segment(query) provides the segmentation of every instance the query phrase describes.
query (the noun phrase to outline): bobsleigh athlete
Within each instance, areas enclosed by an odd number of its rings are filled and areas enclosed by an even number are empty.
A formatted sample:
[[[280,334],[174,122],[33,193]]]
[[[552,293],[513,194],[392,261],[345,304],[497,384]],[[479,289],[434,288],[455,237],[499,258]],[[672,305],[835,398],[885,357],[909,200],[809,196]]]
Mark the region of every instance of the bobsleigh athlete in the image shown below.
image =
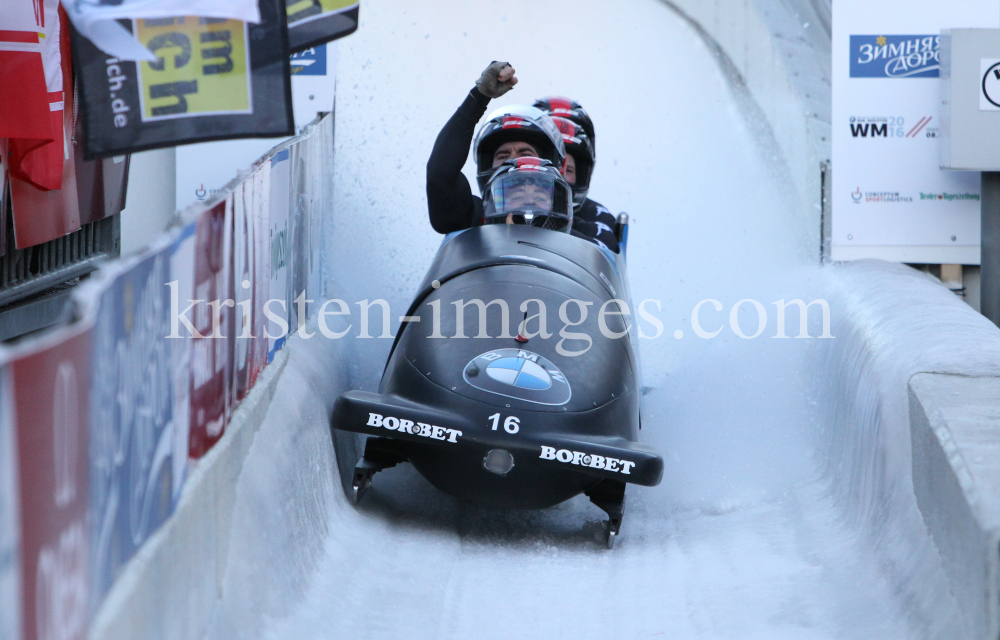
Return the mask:
[[[504,95],[518,82],[513,67],[505,62],[493,62],[483,73],[465,100],[439,134],[427,165],[427,191],[429,216],[433,228],[440,233],[449,233],[485,223],[482,199],[474,195],[468,182],[461,170],[467,159],[476,124],[485,112],[490,100]],[[491,114],[475,136],[474,150],[480,191],[485,193],[486,182],[491,178],[496,167],[511,159],[534,157],[547,161],[560,172],[567,162],[563,136],[550,117],[536,107],[512,106]],[[583,221],[574,224],[570,230],[572,234],[603,245],[617,252],[618,244],[613,232],[606,238],[598,224]]]
[[[337,397],[331,417],[331,430],[365,435],[364,450],[345,489],[355,504],[372,485],[374,474],[406,462],[438,489],[460,500],[502,509],[545,509],[582,494],[608,515],[602,531],[605,545],[612,547],[622,527],[627,485],[656,486],[663,477],[663,459],[653,447],[639,442],[641,383],[635,337],[627,317],[631,306],[626,267],[627,216],[623,216],[607,243],[597,238],[597,225],[577,223],[574,198],[584,205],[594,153],[585,151],[592,138],[567,119],[561,132],[552,118],[536,107],[512,106],[489,115],[473,141],[473,132],[490,99],[505,94],[517,82],[511,65],[493,62],[439,136],[427,166],[429,216],[435,231],[455,233],[441,244],[395,338],[377,392],[351,390]],[[469,181],[461,173],[472,142],[481,198],[473,195]],[[546,330],[545,309],[557,310],[564,325],[556,334]],[[565,143],[584,151],[567,164]],[[511,309],[524,314],[516,326],[507,319]],[[573,305],[580,309],[577,321],[566,313]],[[466,335],[478,315],[479,333]],[[539,312],[529,318],[529,303]]]
[[[567,154],[567,167],[564,173],[573,190],[575,211],[575,223],[578,227],[587,228],[595,239],[617,253],[619,249],[615,235],[616,217],[604,206],[588,198],[590,183],[596,161],[596,142],[593,122],[584,108],[576,101],[562,97],[548,97],[537,100],[533,105],[549,115],[561,131]]]
[[[483,210],[484,224],[522,224],[569,233],[573,227],[573,208],[571,187],[561,173],[551,162],[533,157],[524,157],[504,161],[492,174],[483,191]]]

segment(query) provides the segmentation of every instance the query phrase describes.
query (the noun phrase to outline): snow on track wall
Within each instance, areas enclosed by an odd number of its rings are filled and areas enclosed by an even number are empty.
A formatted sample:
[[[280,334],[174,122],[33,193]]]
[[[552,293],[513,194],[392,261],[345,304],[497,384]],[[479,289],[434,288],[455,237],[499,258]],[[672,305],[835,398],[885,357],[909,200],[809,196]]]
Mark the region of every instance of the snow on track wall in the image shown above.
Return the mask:
[[[116,520],[138,520],[135,509],[120,516],[118,470],[106,412],[152,396],[154,419],[165,435],[174,432],[173,474],[166,473],[168,506],[155,511],[158,518],[133,538],[97,546],[91,603],[97,612],[90,636],[97,638],[200,638],[206,631],[229,555],[232,506],[244,458],[267,411],[284,358],[280,351],[288,334],[317,310],[310,303],[321,298],[322,255],[319,250],[324,223],[333,210],[328,191],[334,124],[328,115],[305,128],[302,134],[279,144],[207,202],[194,205],[181,216],[183,226],[153,243],[142,255],[100,271],[95,284],[81,288],[79,296],[87,312],[97,316],[98,335],[105,341],[96,348],[94,379],[101,381],[113,370],[127,390],[115,397],[106,384],[95,385],[93,426],[100,445],[91,449],[92,465],[98,472],[93,491],[91,523],[104,542],[104,521],[114,522],[113,531],[127,528]],[[178,316],[191,300],[195,302],[188,318],[197,334],[190,338]],[[138,378],[128,373],[155,367],[151,383],[132,388]],[[146,539],[178,503],[178,511],[152,539]],[[181,493],[185,463],[194,472],[190,485]],[[228,300],[217,316],[205,301]],[[128,308],[135,300],[152,302]],[[167,340],[169,334],[187,339]]]
[[[156,640],[195,640],[203,637],[218,598],[219,584],[226,567],[237,481],[248,453],[267,414],[286,359],[282,353],[263,371],[254,389],[236,411],[225,435],[203,458],[186,482],[182,497],[170,519],[143,545],[118,578],[98,612],[88,634],[90,640],[106,640],[130,638]]]
[[[347,341],[307,340],[292,336],[234,415],[228,430],[188,481],[176,513],[141,551],[138,561],[130,564],[90,631],[89,640],[189,640],[257,637],[268,620],[285,615],[300,599],[329,534],[331,511],[337,504],[349,509],[340,487],[327,421],[336,394],[347,389],[347,368],[351,358]]]
[[[724,0],[659,0],[688,19],[711,47],[718,47],[717,57],[750,128],[767,154],[777,175],[787,174],[786,183],[796,194],[795,205],[802,215],[813,220],[814,235],[809,240],[818,257],[822,204],[821,164],[830,158],[831,91],[830,86],[830,48],[832,4],[830,0],[753,0],[741,3]]]

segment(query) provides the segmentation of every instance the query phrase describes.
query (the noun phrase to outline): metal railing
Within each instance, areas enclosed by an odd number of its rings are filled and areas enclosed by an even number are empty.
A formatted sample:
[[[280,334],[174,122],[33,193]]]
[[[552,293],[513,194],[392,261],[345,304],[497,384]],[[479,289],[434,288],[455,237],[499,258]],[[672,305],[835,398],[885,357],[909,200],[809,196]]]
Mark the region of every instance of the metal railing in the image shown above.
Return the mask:
[[[22,249],[15,249],[12,230],[8,226],[6,254],[0,258],[0,340],[7,340],[55,324],[62,315],[61,304],[52,304],[53,290],[65,292],[66,286],[94,271],[102,261],[118,257],[120,253],[120,222],[118,214],[82,226],[79,230],[48,242]],[[43,298],[47,304],[38,304]]]

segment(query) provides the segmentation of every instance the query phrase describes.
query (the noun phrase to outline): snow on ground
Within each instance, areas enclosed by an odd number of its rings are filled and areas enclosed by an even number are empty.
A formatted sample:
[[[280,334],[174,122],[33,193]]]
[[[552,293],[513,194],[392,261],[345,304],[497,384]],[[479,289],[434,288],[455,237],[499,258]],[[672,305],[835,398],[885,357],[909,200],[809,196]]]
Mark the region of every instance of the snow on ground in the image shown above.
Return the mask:
[[[361,507],[352,507],[334,490],[315,563],[284,605],[268,613],[262,633],[268,638],[742,638],[918,638],[879,562],[835,506],[815,443],[825,423],[815,384],[818,340],[776,340],[775,300],[823,298],[829,277],[815,265],[814,217],[795,212],[780,167],[765,161],[707,47],[686,24],[656,0],[610,3],[591,0],[476,2],[386,0],[364,4],[360,31],[341,42],[338,81],[336,207],[327,251],[340,264],[327,275],[334,296],[348,300],[385,298],[401,316],[440,240],[427,223],[423,168],[437,132],[491,59],[512,60],[522,81],[500,104],[561,93],[581,100],[596,121],[598,161],[591,197],[632,217],[629,265],[633,299],[661,301],[646,307],[663,322],[663,335],[642,342],[644,441],[659,448],[668,463],[663,483],[657,488],[630,487],[621,541],[611,552],[597,544],[603,514],[582,497],[540,512],[496,511],[460,503],[436,491],[407,465],[380,473]],[[360,361],[348,372],[352,386],[375,389],[390,345],[387,339],[354,342]],[[741,339],[729,326],[732,306],[743,299],[758,300],[768,312],[768,325],[757,339]],[[703,305],[700,320],[707,331],[723,328],[715,339],[701,339],[692,332],[691,310],[706,298],[720,301]],[[755,333],[758,313],[748,301],[735,313],[745,334]],[[326,357],[293,341],[292,362]],[[240,638],[257,636],[234,619],[219,624]],[[789,312],[788,335],[798,334],[798,316]],[[820,333],[818,315],[810,325],[813,337]]]

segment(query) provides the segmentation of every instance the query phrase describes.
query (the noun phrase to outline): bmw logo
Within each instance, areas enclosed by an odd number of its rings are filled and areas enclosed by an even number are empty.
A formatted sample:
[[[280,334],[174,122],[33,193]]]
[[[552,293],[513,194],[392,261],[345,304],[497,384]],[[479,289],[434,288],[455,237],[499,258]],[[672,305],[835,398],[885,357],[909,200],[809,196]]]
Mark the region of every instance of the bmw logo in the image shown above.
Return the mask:
[[[570,384],[558,367],[545,358],[535,353],[520,349],[499,349],[478,355],[465,368],[464,379],[470,385],[481,390],[534,403],[548,405],[563,405],[570,401],[571,395]]]

